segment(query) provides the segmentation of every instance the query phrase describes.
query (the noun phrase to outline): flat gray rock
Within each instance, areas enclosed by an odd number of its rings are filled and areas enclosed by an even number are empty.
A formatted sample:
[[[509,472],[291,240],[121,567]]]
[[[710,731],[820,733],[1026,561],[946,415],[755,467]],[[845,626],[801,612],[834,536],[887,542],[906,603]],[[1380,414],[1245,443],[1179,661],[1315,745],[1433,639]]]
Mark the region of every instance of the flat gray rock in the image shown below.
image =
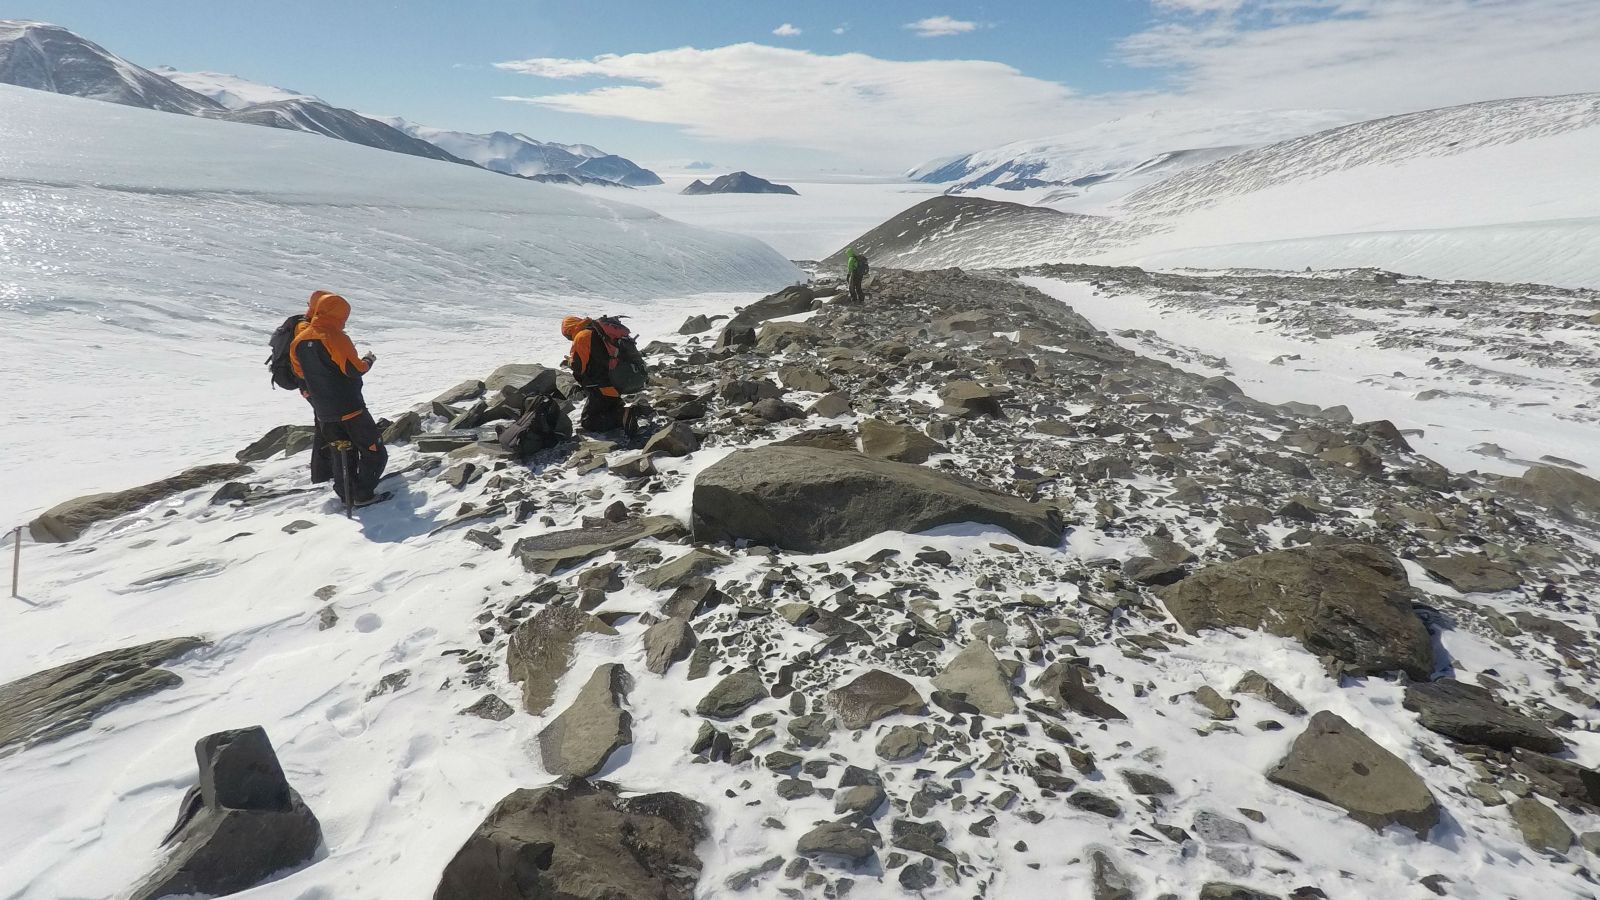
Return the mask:
[[[1440,806],[1422,779],[1401,760],[1352,725],[1330,711],[1316,713],[1283,760],[1267,775],[1271,782],[1344,809],[1354,819],[1376,830],[1397,824],[1411,829],[1424,839],[1440,819]]]
[[[605,553],[625,548],[646,539],[676,536],[684,530],[676,518],[664,516],[633,519],[592,527],[553,532],[522,538],[513,545],[512,553],[520,558],[525,569],[536,574],[551,575]]]
[[[898,713],[920,714],[926,710],[925,701],[913,686],[902,678],[882,670],[873,669],[827,694],[827,702],[836,712],[842,725],[848,729],[859,730],[886,716]]]
[[[207,645],[206,641],[192,636],[152,642],[110,651],[83,658],[0,685],[0,756],[88,729],[94,719],[113,706],[181,685],[183,678],[157,665]]]
[[[1062,538],[1062,520],[1055,510],[926,468],[849,453],[807,447],[774,445],[737,451],[701,472],[695,481],[692,504],[695,540],[706,543],[744,539],[769,546],[809,553],[834,551],[886,531],[920,532],[944,525],[972,522],[1002,527],[1029,543],[1055,547]]]
[[[671,617],[656,623],[646,630],[643,638],[646,654],[646,669],[655,674],[665,674],[673,663],[688,658],[696,643],[696,636],[692,628],[684,618]]]
[[[995,655],[981,638],[975,638],[959,652],[932,682],[937,689],[960,697],[986,715],[1001,716],[1016,712],[1016,704],[1011,695],[1009,680]]]
[[[1406,686],[1403,707],[1418,713],[1421,724],[1430,730],[1465,743],[1483,745],[1506,751],[1521,747],[1541,753],[1554,753],[1565,749],[1565,744],[1556,734],[1539,722],[1507,706],[1486,688],[1449,678],[1430,683],[1414,683]]]
[[[553,700],[557,683],[571,665],[574,644],[580,635],[589,633],[615,636],[616,630],[597,618],[576,608],[548,606],[518,627],[507,646],[507,660],[510,680],[521,683],[524,708],[531,714],[542,715]]]
[[[625,669],[620,664],[604,664],[596,668],[571,705],[542,730],[538,738],[542,762],[546,770],[555,776],[568,775],[588,777],[600,771],[612,753],[632,742],[631,715],[620,706],[632,683]]]
[[[252,471],[248,466],[241,464],[214,464],[192,468],[174,476],[122,491],[85,495],[54,506],[30,522],[29,531],[32,538],[39,543],[62,543],[74,540],[93,524],[133,512],[177,494],[213,483],[241,478]]]
[[[703,716],[719,719],[728,719],[738,715],[750,706],[769,696],[768,690],[759,673],[753,670],[747,669],[729,674],[708,692],[697,705],[697,712]]]

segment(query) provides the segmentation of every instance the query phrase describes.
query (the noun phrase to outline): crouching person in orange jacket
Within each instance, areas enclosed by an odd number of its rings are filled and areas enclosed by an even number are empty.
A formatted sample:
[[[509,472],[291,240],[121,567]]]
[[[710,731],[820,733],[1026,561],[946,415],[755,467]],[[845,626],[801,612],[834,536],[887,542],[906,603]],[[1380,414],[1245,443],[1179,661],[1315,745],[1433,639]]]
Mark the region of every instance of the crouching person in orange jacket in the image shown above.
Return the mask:
[[[610,382],[610,357],[604,346],[604,337],[597,335],[597,327],[592,319],[579,316],[567,316],[562,321],[561,334],[572,342],[566,362],[579,386],[585,389],[587,397],[580,419],[580,427],[591,432],[605,432],[623,427],[625,407],[619,390]]]
[[[375,502],[376,490],[387,462],[387,452],[374,419],[366,407],[362,391],[364,374],[369,371],[376,358],[372,352],[357,358],[355,347],[344,330],[350,311],[349,303],[337,294],[321,292],[313,297],[309,322],[297,332],[290,352],[291,366],[314,410],[317,431],[315,453],[339,453],[330,445],[347,440],[352,446],[345,461],[351,474],[353,496],[346,496],[346,486],[335,477],[335,490],[341,499],[357,507]]]

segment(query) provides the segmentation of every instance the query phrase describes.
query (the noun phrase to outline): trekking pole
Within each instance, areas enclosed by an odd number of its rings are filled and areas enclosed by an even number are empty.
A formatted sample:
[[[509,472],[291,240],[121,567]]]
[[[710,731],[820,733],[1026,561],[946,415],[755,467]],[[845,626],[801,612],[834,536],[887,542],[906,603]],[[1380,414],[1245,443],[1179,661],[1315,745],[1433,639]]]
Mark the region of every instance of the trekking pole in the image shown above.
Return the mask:
[[[22,526],[18,526],[13,529],[14,545],[11,596],[15,599],[20,599],[19,588],[19,575],[22,532]]]
[[[334,450],[338,460],[340,484],[342,488],[341,493],[344,505],[344,511],[347,518],[353,518],[353,508],[352,481],[350,459],[350,452],[353,448],[353,444],[345,440],[338,440],[330,443],[330,447]]]

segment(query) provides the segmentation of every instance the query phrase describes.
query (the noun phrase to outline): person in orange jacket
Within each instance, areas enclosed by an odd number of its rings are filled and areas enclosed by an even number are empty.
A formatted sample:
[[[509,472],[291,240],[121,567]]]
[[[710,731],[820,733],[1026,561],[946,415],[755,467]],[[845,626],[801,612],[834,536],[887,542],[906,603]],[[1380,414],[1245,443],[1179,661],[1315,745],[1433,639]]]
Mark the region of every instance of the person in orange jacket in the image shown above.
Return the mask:
[[[560,333],[572,343],[564,364],[570,368],[578,385],[586,390],[587,398],[580,419],[580,427],[593,432],[608,431],[623,427],[625,411],[620,392],[610,382],[609,356],[603,346],[595,346],[604,339],[597,336],[592,320],[581,316],[570,315],[563,318]]]
[[[344,330],[350,311],[349,302],[337,294],[321,291],[314,293],[308,306],[309,319],[296,333],[290,352],[291,367],[316,415],[316,452],[331,452],[332,443],[343,440],[352,444],[353,496],[345,497],[345,485],[335,482],[335,492],[354,507],[372,504],[387,461],[387,453],[375,421],[363,401],[363,378],[377,359],[372,352],[358,358],[354,345]],[[331,474],[332,465],[323,470]]]

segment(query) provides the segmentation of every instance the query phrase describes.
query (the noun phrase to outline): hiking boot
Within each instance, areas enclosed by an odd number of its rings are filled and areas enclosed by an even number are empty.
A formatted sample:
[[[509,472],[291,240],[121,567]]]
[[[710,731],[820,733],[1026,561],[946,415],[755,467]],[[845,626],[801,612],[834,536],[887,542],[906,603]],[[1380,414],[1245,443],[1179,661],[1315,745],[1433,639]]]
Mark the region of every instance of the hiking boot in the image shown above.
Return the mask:
[[[385,499],[387,495],[381,494],[375,494],[355,499],[350,505],[355,508],[360,508],[372,505],[380,502]]]

